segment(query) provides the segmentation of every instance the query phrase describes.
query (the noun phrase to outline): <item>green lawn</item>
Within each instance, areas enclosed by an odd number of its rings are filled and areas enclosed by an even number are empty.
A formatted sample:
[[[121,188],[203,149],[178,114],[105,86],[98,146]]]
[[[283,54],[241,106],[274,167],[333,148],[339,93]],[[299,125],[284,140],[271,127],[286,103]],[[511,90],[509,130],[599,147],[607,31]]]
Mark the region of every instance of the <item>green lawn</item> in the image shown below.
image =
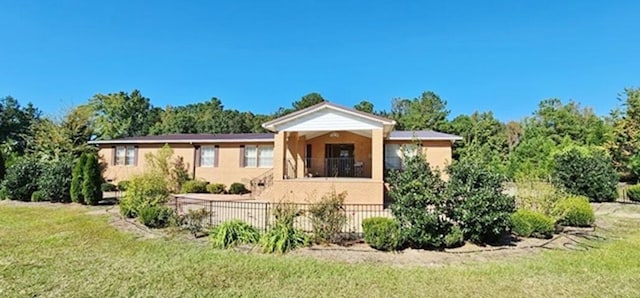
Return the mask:
[[[102,297],[119,296],[177,297],[186,296],[247,296],[251,297],[326,296],[382,297],[435,296],[573,296],[619,296],[640,297],[640,231],[635,231],[638,222],[630,220],[620,222],[624,237],[595,244],[600,248],[584,252],[570,251],[547,251],[524,258],[507,261],[453,265],[442,268],[405,268],[376,265],[355,265],[320,261],[301,257],[248,254],[225,251],[215,251],[201,244],[168,239],[136,240],[133,236],[117,231],[108,224],[105,216],[86,215],[87,208],[75,206],[47,207],[0,205],[0,297],[69,296],[77,297],[94,296]]]

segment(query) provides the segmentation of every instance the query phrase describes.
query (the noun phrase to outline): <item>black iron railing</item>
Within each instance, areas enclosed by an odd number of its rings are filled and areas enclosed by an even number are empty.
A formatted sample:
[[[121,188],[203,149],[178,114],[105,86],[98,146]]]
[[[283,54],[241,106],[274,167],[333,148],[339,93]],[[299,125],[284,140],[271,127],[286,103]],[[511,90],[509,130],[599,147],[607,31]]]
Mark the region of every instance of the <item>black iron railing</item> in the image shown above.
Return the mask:
[[[296,227],[308,232],[312,231],[313,227],[309,210],[313,204],[301,203],[277,203],[250,201],[227,201],[199,199],[185,197],[175,196],[169,204],[174,208],[177,214],[186,214],[191,210],[195,211],[204,209],[209,214],[204,220],[203,225],[212,227],[229,220],[241,220],[263,231],[272,225],[275,219],[273,213],[276,208],[289,208],[297,211],[299,215],[296,217],[295,224]],[[347,220],[342,229],[342,233],[362,233],[362,221],[367,218],[374,217],[392,217],[390,210],[382,204],[343,204],[341,209]]]

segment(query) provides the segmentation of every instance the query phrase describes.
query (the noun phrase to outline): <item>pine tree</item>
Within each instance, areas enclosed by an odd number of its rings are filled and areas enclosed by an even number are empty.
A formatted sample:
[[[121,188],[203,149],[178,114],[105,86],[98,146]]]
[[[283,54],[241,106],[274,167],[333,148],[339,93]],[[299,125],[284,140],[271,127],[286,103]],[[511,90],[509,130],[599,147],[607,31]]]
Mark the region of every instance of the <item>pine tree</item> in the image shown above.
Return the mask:
[[[97,205],[102,198],[103,194],[101,188],[102,179],[98,157],[94,154],[89,154],[87,158],[83,168],[83,172],[82,193],[86,204],[93,205]]]
[[[84,173],[83,171],[87,158],[86,154],[83,153],[76,162],[72,172],[72,180],[70,190],[70,195],[73,202],[78,203],[85,204],[83,193],[83,183]]]

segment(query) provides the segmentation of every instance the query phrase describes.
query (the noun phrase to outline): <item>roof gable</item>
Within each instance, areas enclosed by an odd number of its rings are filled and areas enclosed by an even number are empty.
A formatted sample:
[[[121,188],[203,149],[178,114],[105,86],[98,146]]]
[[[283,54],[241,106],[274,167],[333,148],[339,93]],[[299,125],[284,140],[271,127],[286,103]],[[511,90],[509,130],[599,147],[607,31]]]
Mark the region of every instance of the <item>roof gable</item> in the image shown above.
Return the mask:
[[[321,103],[276,119],[263,124],[263,127],[272,131],[310,131],[351,130],[370,129],[379,128],[389,131],[395,125],[395,121],[385,118],[327,102]]]

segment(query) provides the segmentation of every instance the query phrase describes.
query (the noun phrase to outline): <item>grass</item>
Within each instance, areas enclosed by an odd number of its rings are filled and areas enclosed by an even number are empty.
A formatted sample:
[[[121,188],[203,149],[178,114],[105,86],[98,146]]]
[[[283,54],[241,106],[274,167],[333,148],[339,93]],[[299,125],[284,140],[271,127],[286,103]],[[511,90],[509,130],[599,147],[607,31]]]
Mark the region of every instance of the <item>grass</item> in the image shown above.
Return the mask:
[[[624,237],[615,240],[593,243],[599,248],[586,251],[548,251],[522,258],[500,261],[447,266],[442,268],[407,268],[376,265],[348,264],[320,261],[303,257],[250,254],[215,250],[206,245],[171,239],[138,240],[111,227],[106,216],[87,215],[87,207],[69,206],[53,207],[17,206],[0,204],[0,297],[69,296],[77,297],[148,296],[168,297],[185,296],[244,296],[248,297],[319,296],[385,296],[458,296],[506,296],[510,297],[553,296],[640,296],[640,232],[636,231],[637,221],[619,221],[618,226]]]

